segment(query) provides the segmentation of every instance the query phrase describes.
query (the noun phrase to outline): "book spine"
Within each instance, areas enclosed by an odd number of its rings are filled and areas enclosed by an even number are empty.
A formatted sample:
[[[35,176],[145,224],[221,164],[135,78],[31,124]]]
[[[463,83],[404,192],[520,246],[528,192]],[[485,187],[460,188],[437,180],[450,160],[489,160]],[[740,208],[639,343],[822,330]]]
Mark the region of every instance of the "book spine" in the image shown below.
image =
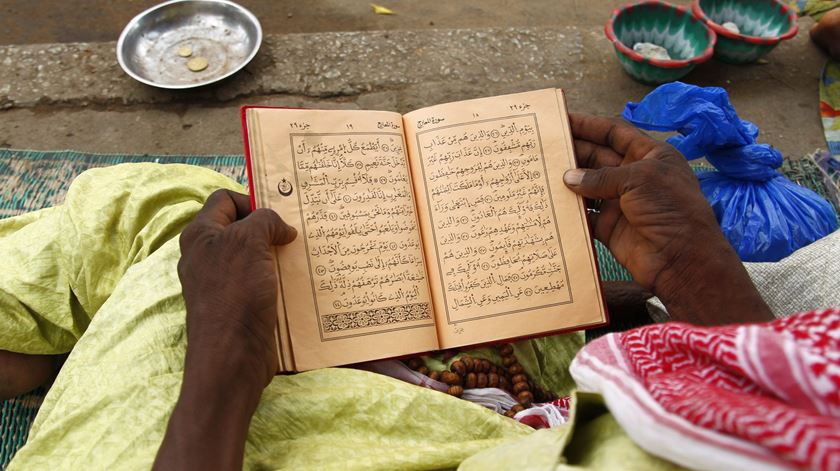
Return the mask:
[[[247,110],[252,109],[258,109],[262,108],[267,109],[304,109],[302,108],[275,106],[266,106],[244,105],[240,107],[240,117],[242,129],[246,164],[246,168],[248,180],[249,195],[251,204],[251,209],[253,210],[257,209],[254,185],[253,171],[252,167],[250,143],[247,121]]]
[[[252,210],[256,210],[256,203],[253,173],[251,159],[250,140],[248,134],[248,129],[246,115],[248,109],[253,107],[248,105],[240,107],[240,116],[243,134],[244,148],[246,164],[246,168],[248,180],[249,196]]]

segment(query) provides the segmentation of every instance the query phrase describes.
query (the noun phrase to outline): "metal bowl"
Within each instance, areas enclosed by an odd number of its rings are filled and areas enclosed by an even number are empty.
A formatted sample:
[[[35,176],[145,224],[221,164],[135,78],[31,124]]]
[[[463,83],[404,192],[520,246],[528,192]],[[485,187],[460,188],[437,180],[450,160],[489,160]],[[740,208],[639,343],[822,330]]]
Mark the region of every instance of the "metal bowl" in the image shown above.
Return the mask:
[[[172,0],[153,7],[139,14],[130,21],[122,32],[117,44],[117,59],[123,70],[134,79],[151,86],[170,89],[182,89],[198,87],[219,81],[233,74],[245,66],[256,55],[262,40],[262,30],[259,22],[253,14],[241,6],[226,0]],[[191,71],[187,63],[194,58],[206,58],[207,67],[199,71]],[[187,48],[192,50],[190,56],[182,57]]]

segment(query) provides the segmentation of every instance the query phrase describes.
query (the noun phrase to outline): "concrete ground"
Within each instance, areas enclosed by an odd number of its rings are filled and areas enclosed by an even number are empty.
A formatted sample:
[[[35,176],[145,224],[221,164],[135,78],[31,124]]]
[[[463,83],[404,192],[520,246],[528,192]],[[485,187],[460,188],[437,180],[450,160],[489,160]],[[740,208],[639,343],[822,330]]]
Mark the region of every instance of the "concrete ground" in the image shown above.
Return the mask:
[[[240,1],[261,19],[266,37],[258,56],[245,70],[222,83],[197,90],[177,92],[154,89],[133,81],[121,71],[115,60],[115,41],[126,21],[156,1],[62,0],[3,0],[0,13],[0,147],[39,149],[70,149],[101,152],[179,154],[222,154],[243,153],[238,108],[243,103],[320,108],[380,109],[404,112],[423,106],[462,99],[550,87],[565,88],[572,110],[618,116],[627,101],[639,101],[652,87],[636,83],[623,72],[602,29],[612,9],[624,1],[540,0],[513,2],[502,0],[474,0],[454,2],[379,0],[398,14],[391,16],[373,15],[367,1],[327,0],[306,2],[261,0]],[[800,34],[769,54],[765,65],[733,66],[712,61],[700,66],[683,80],[690,83],[727,87],[739,114],[761,126],[763,140],[779,147],[785,155],[795,158],[825,145],[818,110],[818,79],[825,56],[810,43],[807,34],[811,19],[799,19]]]
[[[369,0],[237,0],[239,4],[247,8],[259,18],[265,33],[273,34],[357,31],[478,28],[508,26],[602,25],[610,11],[617,6],[625,4],[629,0],[529,0],[525,1],[493,0],[445,1],[376,0],[372,2],[392,9],[397,14],[390,16],[372,14]],[[17,44],[108,41],[115,40],[126,23],[136,14],[159,3],[161,0],[38,0],[3,0],[0,10],[0,44]],[[690,3],[679,0],[673,3]]]

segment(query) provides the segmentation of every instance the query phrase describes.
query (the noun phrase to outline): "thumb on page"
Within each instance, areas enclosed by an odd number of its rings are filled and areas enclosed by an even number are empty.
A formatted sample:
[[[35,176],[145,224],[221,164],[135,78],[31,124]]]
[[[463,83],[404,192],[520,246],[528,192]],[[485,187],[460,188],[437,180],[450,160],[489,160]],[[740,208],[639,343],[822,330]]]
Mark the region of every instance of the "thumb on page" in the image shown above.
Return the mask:
[[[577,194],[592,199],[618,199],[627,189],[627,184],[629,180],[629,173],[626,167],[605,167],[597,169],[573,169],[566,171],[563,177],[564,182],[568,188]]]

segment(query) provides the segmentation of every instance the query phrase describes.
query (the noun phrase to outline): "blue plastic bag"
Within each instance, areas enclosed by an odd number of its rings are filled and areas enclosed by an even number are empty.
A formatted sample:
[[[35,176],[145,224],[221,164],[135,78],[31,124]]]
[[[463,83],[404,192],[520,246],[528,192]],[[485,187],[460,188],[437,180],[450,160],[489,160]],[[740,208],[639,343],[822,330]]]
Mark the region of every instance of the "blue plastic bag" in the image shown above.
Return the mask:
[[[834,231],[837,227],[837,217],[832,206],[817,194],[790,181],[776,170],[784,162],[781,153],[770,145],[755,143],[759,130],[753,123],[739,119],[724,89],[716,87],[699,87],[678,82],[672,82],[656,88],[639,103],[628,103],[623,113],[624,118],[642,129],[661,131],[677,131],[682,135],[672,137],[667,140],[690,160],[704,156],[718,171],[702,171],[697,174],[703,192],[711,205],[724,233],[743,261],[757,262],[778,261],[798,249]]]

